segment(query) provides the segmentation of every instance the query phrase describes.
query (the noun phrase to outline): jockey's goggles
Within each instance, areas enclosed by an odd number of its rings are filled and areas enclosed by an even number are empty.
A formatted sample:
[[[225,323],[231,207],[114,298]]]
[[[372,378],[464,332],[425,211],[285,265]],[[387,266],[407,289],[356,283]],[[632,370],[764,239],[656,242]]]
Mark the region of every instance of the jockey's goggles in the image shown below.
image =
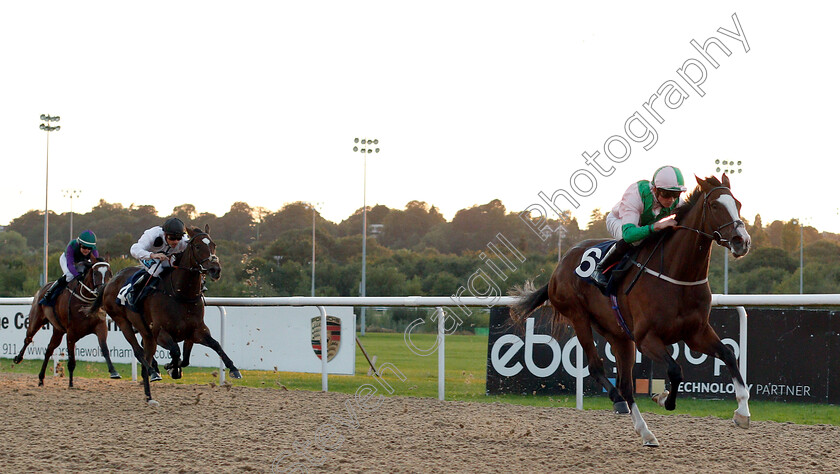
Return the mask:
[[[89,250],[93,250],[93,248],[88,246],[83,245],[82,244],[81,249]]]
[[[179,241],[183,238],[183,234],[168,234],[168,233],[164,235],[166,239],[172,241]]]
[[[667,199],[678,199],[681,193],[680,191],[674,191],[662,189],[658,189],[659,195],[664,198]]]

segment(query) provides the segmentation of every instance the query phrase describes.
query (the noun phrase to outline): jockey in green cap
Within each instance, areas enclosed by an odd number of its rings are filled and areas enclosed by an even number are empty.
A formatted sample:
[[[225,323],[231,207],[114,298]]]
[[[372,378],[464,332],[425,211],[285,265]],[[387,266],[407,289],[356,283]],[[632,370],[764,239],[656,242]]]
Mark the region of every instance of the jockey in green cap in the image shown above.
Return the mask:
[[[85,230],[79,234],[78,238],[69,242],[64,253],[59,257],[59,263],[64,275],[55,282],[41,300],[39,300],[39,304],[46,306],[54,306],[56,298],[69,282],[83,274],[85,262],[95,262],[99,255],[96,249],[96,235],[90,230]]]

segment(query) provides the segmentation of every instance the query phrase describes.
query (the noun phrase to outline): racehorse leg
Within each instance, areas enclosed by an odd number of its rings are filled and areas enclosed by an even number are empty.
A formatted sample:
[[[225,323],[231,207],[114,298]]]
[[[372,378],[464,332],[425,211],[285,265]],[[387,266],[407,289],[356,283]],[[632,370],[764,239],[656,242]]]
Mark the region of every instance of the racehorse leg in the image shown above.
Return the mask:
[[[675,409],[676,405],[676,400],[679,394],[679,387],[683,380],[683,374],[681,366],[673,358],[667,349],[663,349],[664,351],[661,358],[667,364],[667,374],[669,379],[670,391],[667,390],[660,394],[654,395],[652,399],[667,410],[671,411]]]
[[[185,340],[183,348],[183,356],[181,363],[181,368],[189,366],[190,362],[191,351],[194,344],[192,340]]]
[[[132,326],[125,318],[112,318],[116,324],[117,324],[127,341],[132,347],[135,358],[138,360],[145,370],[151,371],[152,369],[147,363],[144,351],[136,339]]]
[[[30,310],[29,322],[23,345],[18,355],[13,359],[15,364],[19,364],[23,359],[26,348],[32,343],[34,336],[47,321],[41,305],[33,305],[33,309]],[[41,299],[40,291],[35,298]]]
[[[151,334],[147,336],[143,335],[141,330],[143,351],[146,363],[149,368],[149,378],[151,382],[159,381],[162,380],[157,362],[155,358],[156,348],[155,338]]]
[[[75,354],[75,342],[68,333],[67,339],[68,361],[69,383],[69,387],[72,388],[73,386],[73,373],[76,365]]]
[[[158,407],[159,403],[151,398],[149,372],[146,367],[146,365],[142,366],[141,374],[143,382],[144,390],[146,397],[147,404],[151,407]]]
[[[571,318],[575,333],[578,337],[578,341],[582,347],[587,358],[590,373],[595,379],[608,393],[609,398],[613,401],[615,412],[619,414],[626,414],[630,412],[627,402],[621,395],[616,387],[610,382],[606,376],[603,363],[597,352],[591,326],[588,318],[582,317]]]
[[[45,357],[39,375],[39,381],[38,386],[43,386],[45,376],[46,368],[51,357],[55,349],[60,343],[64,334],[55,328],[54,329],[52,336],[45,353]]]
[[[738,427],[746,429],[749,428],[750,418],[750,413],[748,405],[749,396],[749,392],[743,379],[737,364],[737,360],[733,351],[727,346],[720,341],[720,339],[711,326],[707,324],[705,330],[700,332],[691,339],[686,342],[692,350],[716,357],[722,360],[727,367],[733,380],[738,407],[734,412],[733,421]]]
[[[167,331],[162,328],[157,335],[157,344],[170,351],[171,358],[171,362],[164,366],[171,378],[176,379],[180,379],[182,375],[181,370],[181,352],[177,343]]]
[[[121,377],[119,373],[115,369],[112,363],[109,352],[106,339],[107,337],[107,325],[103,322],[97,325],[94,331],[98,339],[101,352],[106,362],[111,379],[120,379]]]
[[[629,405],[630,412],[635,432],[642,437],[644,446],[653,447],[658,447],[659,443],[656,437],[651,431],[643,418],[634,398],[633,373],[633,369],[635,362],[635,344],[632,340],[621,338],[610,341],[615,356],[618,373],[617,380],[618,389]]]
[[[675,361],[671,355],[668,347],[666,347],[662,340],[648,332],[639,342],[640,351],[654,362],[666,364],[670,388],[661,393],[652,396],[653,401],[669,410],[674,410],[679,392],[679,387],[683,380],[683,374],[681,366]]]
[[[230,377],[236,379],[241,379],[242,377],[240,372],[234,365],[232,361],[223,350],[219,343],[207,332],[199,343],[211,348],[218,354],[223,361],[225,365],[229,370]]]

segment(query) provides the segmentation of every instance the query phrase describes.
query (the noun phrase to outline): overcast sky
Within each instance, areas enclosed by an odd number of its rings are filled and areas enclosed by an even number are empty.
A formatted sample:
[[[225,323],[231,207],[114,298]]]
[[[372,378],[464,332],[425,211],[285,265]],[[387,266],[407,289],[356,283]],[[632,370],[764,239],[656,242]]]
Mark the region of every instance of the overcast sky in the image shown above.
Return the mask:
[[[838,65],[835,3],[706,2],[689,4],[668,2],[384,2],[4,2],[0,8],[3,85],[0,106],[0,156],[4,169],[0,197],[0,225],[44,203],[47,134],[39,129],[39,114],[60,114],[62,129],[49,135],[49,208],[59,213],[71,210],[63,189],[81,189],[73,210],[87,213],[101,198],[112,203],[154,205],[162,216],[184,202],[222,216],[236,200],[274,211],[293,201],[319,202],[323,216],[338,223],[363,205],[363,154],[352,152],[354,138],[378,137],[380,152],[367,159],[367,203],[402,209],[409,200],[427,201],[451,219],[457,210],[500,198],[510,211],[521,211],[562,187],[579,200],[574,215],[585,225],[593,208],[609,210],[632,181],[649,178],[661,164],[678,165],[689,179],[714,173],[714,160],[741,160],[743,173],[732,176],[732,187],[750,223],[759,212],[764,222],[802,217],[820,230],[840,232],[837,192]],[[627,131],[624,123],[636,113],[656,132],[656,141],[631,139],[630,132],[642,134],[640,119]],[[709,49],[715,68],[689,42],[703,44],[714,35],[732,53],[728,56],[713,44]],[[705,81],[695,89],[677,72],[700,78],[704,67]],[[739,32],[732,15],[737,14],[744,41],[718,31]],[[581,153],[601,154],[588,166]],[[672,109],[663,103],[669,90]],[[613,158],[605,156],[608,140]]]

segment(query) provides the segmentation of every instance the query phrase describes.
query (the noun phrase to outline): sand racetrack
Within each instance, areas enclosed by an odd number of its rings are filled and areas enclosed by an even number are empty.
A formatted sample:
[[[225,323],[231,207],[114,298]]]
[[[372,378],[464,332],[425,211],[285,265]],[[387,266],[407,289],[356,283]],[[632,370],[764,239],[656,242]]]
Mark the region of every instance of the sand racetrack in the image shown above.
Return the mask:
[[[67,389],[67,379],[47,377],[45,387],[38,388],[36,376],[0,373],[0,396],[5,410],[0,431],[0,469],[4,472],[118,472],[271,472],[306,471],[371,472],[543,472],[554,470],[581,472],[644,472],[675,470],[679,472],[840,472],[840,427],[823,425],[811,426],[757,421],[746,431],[725,420],[643,413],[662,447],[645,449],[627,417],[603,411],[578,411],[566,408],[540,408],[492,403],[442,402],[432,399],[391,397],[357,412],[357,427],[348,414],[348,406],[360,410],[352,395],[225,386],[154,384],[152,393],[162,406],[155,408],[146,407],[140,387],[128,380],[77,379],[77,388]],[[315,430],[322,425],[320,441]]]

